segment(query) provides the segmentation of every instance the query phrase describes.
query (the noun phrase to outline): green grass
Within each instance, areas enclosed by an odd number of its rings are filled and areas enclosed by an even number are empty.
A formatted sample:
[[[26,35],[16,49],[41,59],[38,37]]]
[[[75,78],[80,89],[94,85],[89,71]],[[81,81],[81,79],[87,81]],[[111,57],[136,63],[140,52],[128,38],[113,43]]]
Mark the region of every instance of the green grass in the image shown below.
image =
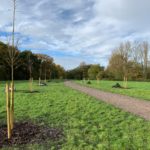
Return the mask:
[[[32,120],[33,122],[47,125],[51,127],[58,127],[63,128],[65,137],[65,142],[63,142],[61,149],[66,150],[111,150],[121,150],[130,149],[134,150],[141,149],[150,149],[150,123],[140,118],[130,114],[112,106],[99,101],[94,98],[78,92],[69,88],[64,86],[63,83],[58,83],[50,82],[47,87],[38,87],[35,82],[34,88],[40,91],[40,93],[30,94],[19,92],[19,91],[15,93],[15,117],[16,121]],[[0,84],[0,124],[6,123],[5,100],[4,88],[4,84]],[[49,141],[49,145],[41,144],[30,145],[26,145],[26,149],[33,149],[38,150],[50,149],[49,146],[52,145],[51,149],[55,149],[58,143],[56,142]],[[29,89],[27,82],[17,82],[16,85],[17,90]],[[19,149],[18,145],[15,147]]]
[[[119,89],[113,88],[111,87],[117,83],[121,83],[119,84],[123,86],[123,82],[121,81],[105,81],[103,80],[98,83],[96,83],[98,82],[94,80],[90,82],[92,83],[91,84],[87,84],[82,81],[75,81],[78,83],[91,87],[99,89],[105,91],[109,91],[109,92],[121,94],[126,95],[133,97],[134,97],[146,100],[150,100],[150,82],[139,82],[129,81],[128,84],[128,89]]]

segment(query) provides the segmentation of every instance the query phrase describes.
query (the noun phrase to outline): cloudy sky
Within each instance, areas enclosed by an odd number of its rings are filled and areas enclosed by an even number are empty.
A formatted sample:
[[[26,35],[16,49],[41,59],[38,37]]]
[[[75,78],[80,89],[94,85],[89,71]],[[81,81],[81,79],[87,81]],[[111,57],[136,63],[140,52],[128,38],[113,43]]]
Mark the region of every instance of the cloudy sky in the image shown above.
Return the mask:
[[[17,0],[16,29],[16,36],[22,37],[21,38],[20,50],[28,49],[34,52],[39,53],[44,53],[49,55],[54,58],[56,63],[60,64],[66,68],[66,69],[70,69],[80,64],[80,62],[85,61],[87,63],[99,63],[106,66],[108,62],[108,59],[114,47],[115,47],[121,42],[129,40],[133,41],[136,40],[145,40],[150,41],[150,21],[149,17],[150,13],[150,0],[39,0]],[[0,41],[5,41],[10,34],[12,29],[12,0],[0,0]]]

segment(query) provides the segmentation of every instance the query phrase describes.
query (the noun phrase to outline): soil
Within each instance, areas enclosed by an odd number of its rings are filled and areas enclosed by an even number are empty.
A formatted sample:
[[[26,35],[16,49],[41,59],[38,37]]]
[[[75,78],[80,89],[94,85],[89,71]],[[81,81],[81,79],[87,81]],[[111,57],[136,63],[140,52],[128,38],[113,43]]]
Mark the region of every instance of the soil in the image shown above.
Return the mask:
[[[38,144],[44,142],[48,141],[49,140],[54,141],[58,141],[64,137],[62,130],[54,128],[48,128],[50,127],[36,125],[30,122],[20,122],[16,123],[15,124],[12,134],[12,137],[9,141],[7,138],[7,126],[5,125],[0,126],[0,148],[4,147],[5,146],[14,146],[18,145],[18,146],[22,145],[38,143]]]
[[[119,94],[109,93],[111,92],[106,92],[96,89],[84,86],[81,85],[70,81],[66,81],[65,84],[66,86],[71,87],[71,88],[87,94],[90,96],[95,97],[97,99],[113,105],[116,107],[123,109],[125,111],[129,112],[133,114],[141,117],[147,120],[150,120],[150,101],[141,100],[141,99],[134,98],[127,96]]]

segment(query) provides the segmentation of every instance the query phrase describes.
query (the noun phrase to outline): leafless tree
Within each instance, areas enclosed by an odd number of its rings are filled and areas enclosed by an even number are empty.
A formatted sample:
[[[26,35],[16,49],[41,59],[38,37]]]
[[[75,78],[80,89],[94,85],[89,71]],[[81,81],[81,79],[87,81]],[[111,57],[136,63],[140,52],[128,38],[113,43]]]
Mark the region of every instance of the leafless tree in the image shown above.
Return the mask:
[[[134,46],[135,48],[134,47],[134,51],[133,55],[134,53],[134,58],[135,62],[141,64],[141,66],[143,70],[143,76],[146,81],[147,77],[147,73],[148,61],[149,47],[149,46],[148,42],[144,41],[144,42],[141,43],[141,42],[135,44]]]
[[[148,49],[149,50],[148,46],[148,42],[143,42],[142,46],[143,44],[143,60],[144,64],[143,68],[143,72],[145,80],[147,79],[147,74],[148,60],[148,51],[149,53]]]
[[[80,67],[82,71],[82,79],[85,83],[86,78],[85,75],[85,69],[86,63],[85,62],[81,62],[80,65]]]
[[[45,82],[46,82],[47,78],[47,72],[51,71],[50,70],[50,65],[52,64],[53,60],[51,57],[43,54],[37,54],[37,56],[41,63],[40,62],[39,75],[39,86],[41,82],[42,73],[42,69],[44,73]]]
[[[16,0],[12,0],[13,4],[13,10],[12,15],[13,13],[12,20],[12,31],[11,40],[13,41],[8,40],[7,47],[7,51],[6,54],[8,55],[4,57],[6,58],[4,58],[8,65],[9,67],[10,65],[11,71],[11,86],[8,91],[7,91],[8,93],[10,89],[11,94],[10,95],[10,109],[9,114],[10,112],[10,117],[8,118],[7,116],[7,121],[8,119],[10,123],[9,127],[10,125],[11,130],[11,132],[14,127],[14,67],[17,63],[18,57],[19,52],[17,46],[19,42],[19,40],[17,40],[16,44],[15,41],[15,23],[16,7]],[[10,138],[9,136],[8,138]],[[9,88],[9,85],[8,86]],[[7,96],[7,93],[6,94]]]
[[[11,71],[11,79],[13,83],[14,80],[14,64],[16,60],[16,55],[17,53],[15,43],[15,28],[16,14],[16,0],[13,0],[13,13],[12,28],[12,46],[8,48],[10,49],[8,49],[10,61]],[[17,46],[18,44],[19,40],[18,42],[17,40]]]
[[[128,41],[124,43],[121,43],[118,49],[118,55],[119,53],[122,58],[122,63],[123,73],[124,87],[127,88],[128,74],[129,70],[128,72],[129,67],[128,69],[128,63],[131,57],[131,43]]]

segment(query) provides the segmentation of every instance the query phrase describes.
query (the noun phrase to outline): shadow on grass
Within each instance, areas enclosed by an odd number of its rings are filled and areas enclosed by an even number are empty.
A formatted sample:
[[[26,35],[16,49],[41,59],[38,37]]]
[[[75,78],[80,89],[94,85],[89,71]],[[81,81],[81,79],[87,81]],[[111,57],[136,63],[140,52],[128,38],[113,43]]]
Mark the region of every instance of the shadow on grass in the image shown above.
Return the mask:
[[[118,90],[116,89],[121,90],[119,89],[124,90],[125,90],[134,89],[130,87],[126,88],[122,87],[119,87],[115,88],[117,87],[112,87],[112,89],[114,89]]]
[[[56,80],[48,80],[49,83],[62,83],[66,80],[61,79],[59,80],[60,79]]]
[[[31,91],[27,90],[18,90],[14,92],[23,93],[28,93],[32,94],[36,93],[40,93],[40,91],[36,90]]]

